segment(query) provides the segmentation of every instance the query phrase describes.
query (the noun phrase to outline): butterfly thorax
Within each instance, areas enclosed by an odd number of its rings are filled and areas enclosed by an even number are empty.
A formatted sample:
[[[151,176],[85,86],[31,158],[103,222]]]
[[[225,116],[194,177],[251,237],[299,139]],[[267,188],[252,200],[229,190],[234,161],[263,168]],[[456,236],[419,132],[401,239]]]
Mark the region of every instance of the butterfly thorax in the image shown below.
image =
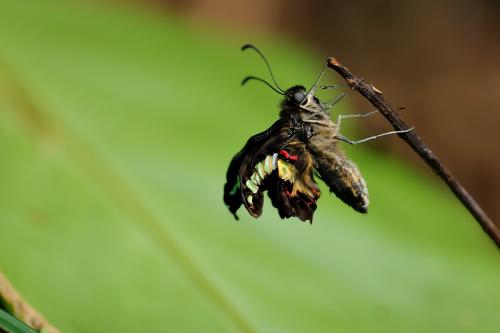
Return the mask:
[[[312,94],[307,92],[303,86],[294,86],[285,92],[285,98],[282,102],[281,107],[280,117],[290,123],[290,127],[295,137],[302,140],[312,148],[318,152],[332,149],[335,145],[336,139],[338,132],[336,124],[331,120],[330,115],[323,107],[317,97]]]

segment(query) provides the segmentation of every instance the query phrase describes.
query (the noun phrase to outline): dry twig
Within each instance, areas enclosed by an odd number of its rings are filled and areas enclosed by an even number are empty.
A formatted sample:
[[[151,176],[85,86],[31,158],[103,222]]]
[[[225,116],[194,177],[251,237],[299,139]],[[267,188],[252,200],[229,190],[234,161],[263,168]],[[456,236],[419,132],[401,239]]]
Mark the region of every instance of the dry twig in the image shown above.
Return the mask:
[[[414,130],[404,133],[398,134],[402,139],[408,143],[411,147],[429,166],[448,186],[462,203],[474,217],[488,235],[500,249],[500,231],[472,197],[464,188],[453,176],[450,172],[439,160],[436,155],[432,152]],[[342,76],[351,87],[356,90],[370,102],[391,124],[395,130],[406,130],[411,128],[408,125],[394,110],[395,110],[384,98],[381,91],[370,84],[365,83],[361,78],[353,74],[344,66],[334,58],[332,57],[328,59],[328,67],[332,69]]]

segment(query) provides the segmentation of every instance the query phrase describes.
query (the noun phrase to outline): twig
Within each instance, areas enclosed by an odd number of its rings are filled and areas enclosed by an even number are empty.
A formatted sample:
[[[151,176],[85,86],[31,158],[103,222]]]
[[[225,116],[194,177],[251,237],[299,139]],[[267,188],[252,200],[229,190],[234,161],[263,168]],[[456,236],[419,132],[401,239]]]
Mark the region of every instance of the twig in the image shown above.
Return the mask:
[[[432,152],[414,130],[404,133],[398,134],[400,138],[407,142],[411,147],[429,166],[448,186],[462,203],[474,217],[488,235],[500,249],[500,231],[497,227],[460,183],[456,180],[450,172],[439,160],[436,155]],[[370,84],[365,83],[361,78],[353,74],[344,66],[334,58],[332,57],[328,59],[328,67],[332,69],[342,76],[351,87],[356,90],[370,102],[391,124],[395,130],[406,130],[411,128],[394,110],[395,110],[384,98],[381,91]]]

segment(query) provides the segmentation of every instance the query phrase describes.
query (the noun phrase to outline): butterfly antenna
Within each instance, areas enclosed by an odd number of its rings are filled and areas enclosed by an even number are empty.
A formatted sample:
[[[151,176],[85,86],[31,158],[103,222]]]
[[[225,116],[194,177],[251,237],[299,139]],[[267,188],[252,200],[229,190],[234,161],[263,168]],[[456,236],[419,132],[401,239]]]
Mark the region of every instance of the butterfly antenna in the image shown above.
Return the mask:
[[[245,85],[249,80],[256,80],[261,82],[265,84],[279,94],[284,95],[285,95],[285,92],[279,91],[268,82],[261,78],[253,76],[247,76],[242,80],[241,85]]]
[[[273,81],[277,88],[278,89],[283,93],[285,92],[278,84],[275,78],[271,69],[271,67],[267,59],[261,51],[253,45],[251,44],[246,44],[242,46],[241,50],[243,51],[250,48],[251,49],[252,49],[258,53],[264,61],[266,65],[270,75]]]

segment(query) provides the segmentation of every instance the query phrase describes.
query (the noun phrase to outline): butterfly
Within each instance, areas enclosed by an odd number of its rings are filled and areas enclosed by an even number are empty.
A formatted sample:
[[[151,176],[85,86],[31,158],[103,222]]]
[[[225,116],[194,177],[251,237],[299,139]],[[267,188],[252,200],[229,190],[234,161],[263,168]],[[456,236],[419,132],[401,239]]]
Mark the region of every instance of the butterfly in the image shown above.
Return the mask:
[[[275,86],[258,77],[249,76],[244,79],[242,85],[251,80],[263,82],[276,92],[283,95],[279,117],[268,129],[249,138],[243,148],[232,158],[227,171],[223,201],[237,220],[236,212],[243,205],[251,216],[257,218],[262,214],[265,190],[281,218],[296,217],[303,221],[312,221],[321,192],[315,179],[321,179],[338,198],[358,212],[367,213],[369,202],[367,185],[356,164],[348,159],[337,143],[341,141],[353,144],[364,142],[385,135],[403,132],[399,131],[388,132],[358,141],[351,141],[339,133],[341,119],[347,117],[366,116],[376,112],[355,115],[339,116],[336,123],[332,121],[328,110],[345,96],[347,92],[328,102],[322,104],[315,95],[320,80],[326,68],[324,67],[315,84],[308,90],[303,86],[297,85],[285,90],[281,89],[275,79],[267,60],[261,51],[251,44],[245,44],[241,50],[252,49],[260,55],[266,64]],[[324,86],[319,88],[327,89],[334,86]]]

